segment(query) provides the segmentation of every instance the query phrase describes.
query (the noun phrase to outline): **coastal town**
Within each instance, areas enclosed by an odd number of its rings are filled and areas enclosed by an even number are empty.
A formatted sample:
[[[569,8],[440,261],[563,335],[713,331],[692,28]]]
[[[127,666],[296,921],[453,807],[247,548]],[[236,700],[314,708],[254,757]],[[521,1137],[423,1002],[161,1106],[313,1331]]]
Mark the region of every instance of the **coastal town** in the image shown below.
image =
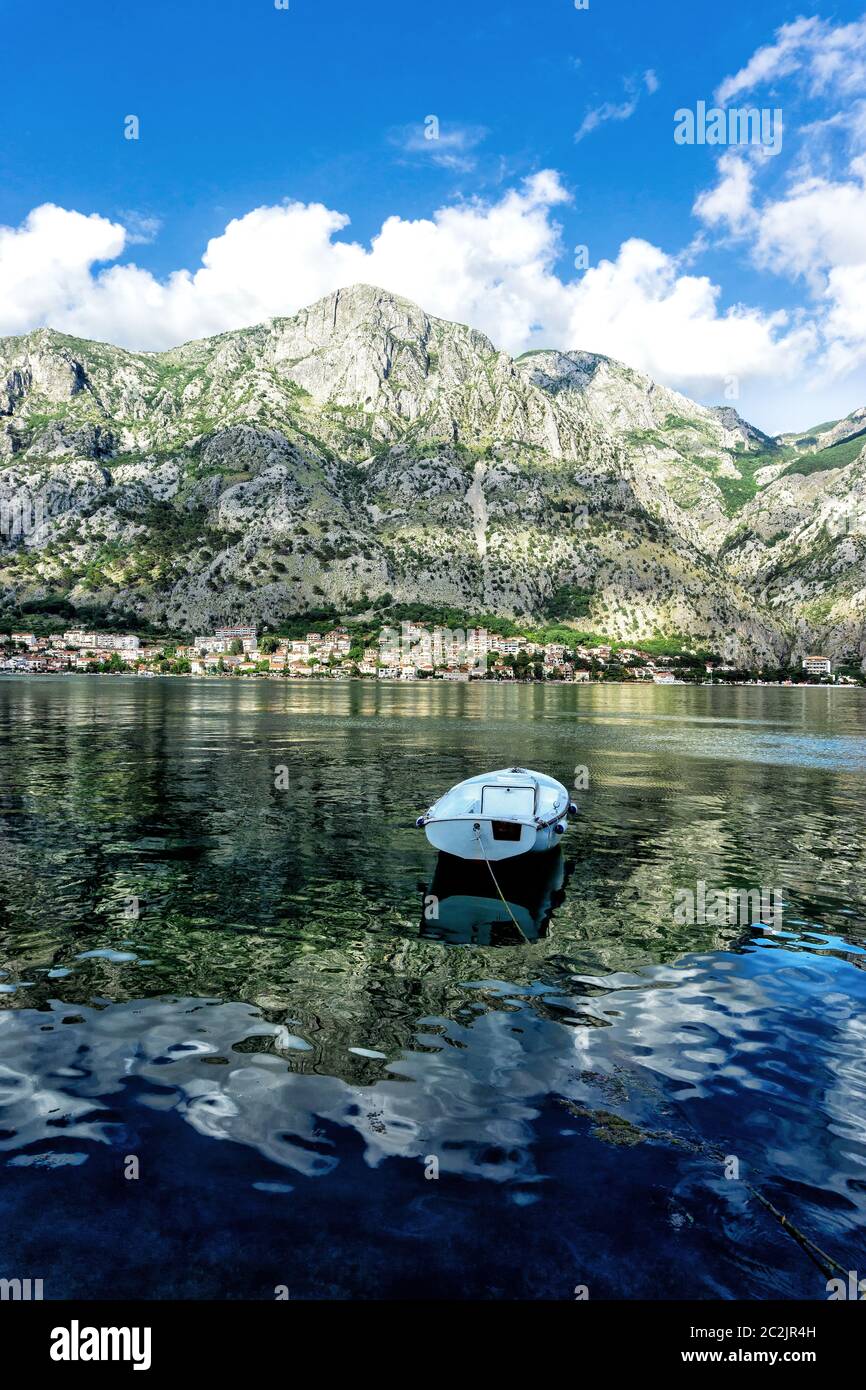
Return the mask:
[[[791,668],[770,672],[754,671],[692,651],[662,656],[636,646],[557,641],[535,641],[529,636],[495,634],[480,626],[461,629],[405,621],[398,627],[383,627],[372,642],[342,626],[310,631],[296,639],[260,632],[252,625],[226,626],[187,642],[152,639],[125,632],[98,632],[76,627],[46,636],[23,630],[0,633],[0,672],[40,675],[64,673],[303,679],[443,680],[465,682],[476,680],[567,682],[622,681],[662,684],[705,683],[804,684],[862,684],[855,674],[835,671],[830,657],[809,653]]]

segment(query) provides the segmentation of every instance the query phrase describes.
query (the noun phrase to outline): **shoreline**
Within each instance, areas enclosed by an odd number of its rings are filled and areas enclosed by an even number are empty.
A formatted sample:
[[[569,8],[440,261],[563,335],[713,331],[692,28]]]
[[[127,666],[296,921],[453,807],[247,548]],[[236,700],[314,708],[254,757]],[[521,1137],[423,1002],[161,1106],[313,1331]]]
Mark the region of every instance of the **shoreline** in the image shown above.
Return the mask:
[[[562,687],[591,688],[616,686],[624,688],[761,689],[834,691],[864,691],[866,685],[833,683],[745,681],[739,682],[709,681],[647,681],[593,680],[583,681],[478,679],[461,681],[432,677],[404,680],[390,677],[348,676],[331,677],[319,676],[300,677],[261,673],[244,675],[172,673],[153,672],[143,675],[130,671],[99,672],[95,671],[0,671],[0,678],[43,679],[51,677],[117,680],[157,680],[244,684],[265,682],[289,685],[338,685],[359,684],[372,686],[413,687],[432,685],[486,687]]]

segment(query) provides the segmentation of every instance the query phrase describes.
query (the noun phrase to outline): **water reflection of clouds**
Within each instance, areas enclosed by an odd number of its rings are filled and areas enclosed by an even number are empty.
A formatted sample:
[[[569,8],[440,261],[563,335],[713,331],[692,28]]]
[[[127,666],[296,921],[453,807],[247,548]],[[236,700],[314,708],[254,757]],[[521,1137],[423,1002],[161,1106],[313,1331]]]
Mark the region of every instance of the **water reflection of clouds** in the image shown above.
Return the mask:
[[[338,1161],[318,1132],[322,1120],[353,1129],[364,1139],[366,1163],[376,1167],[385,1157],[421,1158],[435,1152],[444,1170],[500,1179],[531,1175],[532,1122],[537,1112],[531,1098],[557,1087],[571,1058],[569,1042],[560,1058],[550,1046],[555,1025],[536,1026],[518,1039],[512,1013],[489,1012],[475,1020],[471,1029],[435,1021],[441,1032],[418,1035],[425,1052],[403,1052],[373,1085],[354,1085],[338,1077],[290,1071],[284,1058],[272,1053],[233,1054],[232,1044],[252,1036],[280,1038],[280,1026],[263,1024],[244,1004],[151,1000],[119,1004],[103,1010],[84,1009],[88,1045],[85,1071],[72,1071],[82,1036],[75,1027],[35,1033],[25,1012],[0,1014],[0,1115],[13,1136],[0,1141],[0,1151],[57,1141],[56,1118],[64,1115],[63,1140],[103,1142],[111,1138],[110,1128],[90,1116],[132,1079],[145,1083],[139,1101],[159,1109],[171,1108],[203,1136],[250,1145],[267,1158],[309,1176],[326,1174]],[[510,1151],[498,1165],[477,1156],[492,1145]]]
[[[689,1142],[726,1143],[726,1128],[738,1130],[737,1153],[790,1182],[841,1192],[863,1218],[866,1208],[862,1175],[866,1160],[866,1027],[862,1020],[862,974],[833,959],[795,957],[776,949],[739,956],[704,955],[634,975],[577,980],[574,994],[478,980],[466,996],[487,1001],[470,1020],[421,1019],[413,1048],[404,1048],[386,1064],[370,1059],[370,1084],[304,1070],[306,1055],[285,1044],[285,1025],[267,1023],[248,1003],[153,999],[80,1010],[85,1022],[38,1032],[26,1011],[0,1013],[0,1117],[10,1137],[0,1140],[0,1150],[53,1149],[57,1142],[114,1142],[114,1129],[97,1114],[132,1080],[140,1103],[175,1113],[202,1136],[245,1145],[303,1176],[325,1176],[339,1162],[329,1125],[354,1131],[363,1142],[365,1162],[375,1168],[390,1156],[421,1161],[435,1153],[443,1171],[497,1181],[542,1179],[535,1150],[538,1109],[552,1095],[595,1108],[603,1103],[593,1090],[599,1081],[617,1080],[616,1101],[630,1120]],[[233,1051],[233,1044],[251,1040],[283,1051]],[[828,1001],[820,1029],[809,999]],[[57,1024],[62,1012],[38,1016]]]

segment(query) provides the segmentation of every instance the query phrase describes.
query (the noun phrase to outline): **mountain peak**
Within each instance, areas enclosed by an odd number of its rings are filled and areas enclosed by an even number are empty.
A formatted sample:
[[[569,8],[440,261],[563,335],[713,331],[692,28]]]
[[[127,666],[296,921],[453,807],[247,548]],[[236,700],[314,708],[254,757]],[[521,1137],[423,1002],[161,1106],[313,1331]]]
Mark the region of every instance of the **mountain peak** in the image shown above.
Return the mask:
[[[428,316],[422,308],[413,301],[377,286],[361,282],[338,288],[321,297],[309,305],[299,309],[296,314],[271,321],[280,324],[299,321],[320,322],[330,326],[331,331],[343,332],[363,322],[377,323],[399,321],[415,325],[429,322]]]
[[[732,443],[740,443],[747,448],[764,449],[773,447],[773,439],[758,428],[744,419],[733,406],[714,406],[709,408],[712,414],[722,425],[727,432]]]

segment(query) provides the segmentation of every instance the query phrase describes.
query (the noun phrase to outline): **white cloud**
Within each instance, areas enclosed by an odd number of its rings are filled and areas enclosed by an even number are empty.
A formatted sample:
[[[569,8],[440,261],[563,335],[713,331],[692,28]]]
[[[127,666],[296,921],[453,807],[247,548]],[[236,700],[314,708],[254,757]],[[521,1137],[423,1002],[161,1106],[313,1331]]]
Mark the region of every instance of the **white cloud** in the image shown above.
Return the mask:
[[[739,306],[722,311],[719,289],[705,277],[684,273],[682,262],[637,237],[624,243],[617,256],[569,279],[556,273],[563,245],[555,211],[569,199],[557,173],[544,170],[493,202],[474,201],[441,208],[430,218],[411,220],[390,216],[368,246],[340,238],[348,226],[348,216],[318,204],[291,203],[257,209],[233,221],[207,245],[198,271],[177,270],[163,281],[131,263],[98,268],[97,262],[122,254],[124,229],[106,220],[48,207],[37,209],[19,231],[0,230],[0,331],[17,332],[42,324],[136,348],[160,348],[292,312],[336,288],[364,280],[410,297],[438,316],[470,323],[486,332],[498,346],[515,353],[537,346],[589,349],[617,357],[667,383],[720,397],[725,377],[792,380],[801,369],[813,339],[808,329],[788,323],[785,315]]]
[[[698,395],[721,395],[726,377],[756,383],[770,378],[797,379],[814,344],[814,331],[807,326],[792,325],[784,311],[768,314],[739,304],[723,312],[719,309],[720,291],[707,277],[683,274],[678,260],[636,237],[624,243],[615,261],[605,261],[588,271],[568,297],[568,323],[563,326],[571,343],[618,358],[645,370],[654,378]]]
[[[575,136],[575,142],[578,143],[601,125],[609,121],[622,121],[630,119],[639,104],[641,93],[641,85],[634,77],[624,80],[626,99],[620,103],[608,101],[597,107],[588,110]],[[651,95],[659,89],[659,81],[654,71],[650,69],[643,74],[642,83],[647,92]]]
[[[774,43],[758,49],[745,66],[735,74],[725,78],[717,89],[716,98],[723,106],[742,93],[796,75],[812,97],[832,91],[860,96],[866,84],[866,16],[847,24],[837,25],[814,16],[809,18],[801,17],[777,30]]]
[[[779,28],[774,43],[758,49],[745,66],[735,74],[725,78],[716,91],[716,100],[724,106],[742,93],[781,77],[787,76],[800,68],[807,53],[817,41],[822,29],[822,23],[817,17],[801,18]]]
[[[141,244],[149,244],[155,240],[162,226],[162,219],[133,210],[129,210],[119,213],[127,233],[126,245]]]
[[[0,227],[0,329],[7,333],[23,332],[45,321],[46,312],[56,316],[70,310],[73,314],[86,302],[93,290],[92,268],[95,263],[115,259],[123,251],[126,235],[123,227],[97,215],[86,216],[45,203],[31,212],[19,229]]]
[[[488,131],[484,126],[451,126],[444,128],[436,115],[426,117],[424,124],[413,124],[392,132],[390,137],[391,143],[399,147],[404,154],[428,161],[457,172],[468,172],[475,168],[477,162],[472,152],[486,138]]]
[[[755,256],[762,266],[793,275],[801,275],[814,283],[818,282],[821,275],[835,267],[866,263],[866,181],[862,174],[833,180],[822,178],[807,178],[795,184],[780,198],[767,200],[761,205],[756,227]]]
[[[719,160],[720,177],[716,187],[699,195],[694,208],[695,213],[710,226],[725,224],[736,232],[753,219],[754,211],[752,204],[753,168],[746,157],[727,152]]]
[[[866,366],[866,104],[861,96],[866,80],[866,17],[851,24],[834,25],[814,17],[800,19],[778,30],[774,43],[759,49],[739,72],[722,83],[716,95],[722,102],[787,77],[795,84],[791,101],[796,106],[798,88],[823,101],[824,113],[798,129],[799,146],[785,177],[777,178],[762,193],[756,176],[776,171],[743,154],[725,153],[718,162],[718,183],[698,197],[693,211],[706,225],[745,245],[755,267],[803,283],[811,299],[818,350],[811,364],[811,385],[839,382]],[[829,141],[841,132],[848,141],[843,153]]]

